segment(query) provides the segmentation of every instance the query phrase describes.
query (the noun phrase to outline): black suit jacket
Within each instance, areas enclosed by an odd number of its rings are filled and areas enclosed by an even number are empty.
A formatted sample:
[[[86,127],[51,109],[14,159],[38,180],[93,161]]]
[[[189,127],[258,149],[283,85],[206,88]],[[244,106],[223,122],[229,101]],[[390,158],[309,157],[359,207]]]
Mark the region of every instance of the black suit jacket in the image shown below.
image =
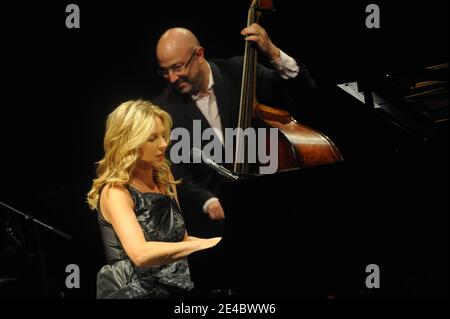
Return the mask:
[[[214,92],[216,97],[223,130],[237,127],[242,73],[243,57],[234,57],[227,60],[215,60],[209,61],[214,81]],[[223,178],[205,164],[189,164],[176,164],[171,167],[175,178],[184,180],[182,184],[178,187],[181,207],[186,214],[200,212],[205,201],[210,198],[217,196],[218,185]],[[257,97],[259,102],[276,107],[281,103],[291,104],[292,91],[297,92],[302,86],[311,91],[315,84],[307,69],[298,61],[300,68],[300,73],[295,79],[283,80],[276,71],[259,64],[257,66]],[[202,130],[210,127],[208,122],[189,95],[181,94],[169,84],[153,102],[164,109],[173,117],[173,129],[180,127],[187,129],[191,137],[190,144],[190,150],[193,144],[193,120],[200,120]],[[202,148],[206,144],[210,141],[202,141]],[[172,146],[179,141],[171,141]]]

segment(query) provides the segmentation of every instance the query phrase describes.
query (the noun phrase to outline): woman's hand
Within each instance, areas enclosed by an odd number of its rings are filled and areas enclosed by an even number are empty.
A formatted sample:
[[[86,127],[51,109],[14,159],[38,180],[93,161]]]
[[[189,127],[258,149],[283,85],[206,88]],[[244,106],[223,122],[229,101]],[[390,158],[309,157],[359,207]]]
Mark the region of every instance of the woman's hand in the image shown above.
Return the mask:
[[[199,250],[207,249],[213,247],[219,243],[221,241],[222,237],[212,237],[214,238],[200,239],[199,238],[200,243]]]

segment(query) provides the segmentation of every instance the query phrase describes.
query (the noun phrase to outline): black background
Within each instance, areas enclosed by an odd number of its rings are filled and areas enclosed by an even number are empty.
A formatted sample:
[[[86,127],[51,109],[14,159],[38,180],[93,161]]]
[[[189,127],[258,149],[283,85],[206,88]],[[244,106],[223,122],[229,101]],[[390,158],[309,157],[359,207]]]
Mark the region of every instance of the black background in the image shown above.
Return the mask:
[[[123,101],[139,98],[153,98],[164,85],[157,76],[154,50],[157,39],[166,28],[177,26],[189,28],[197,35],[208,57],[228,57],[242,54],[243,43],[240,31],[246,24],[247,3],[243,1],[217,2],[154,1],[138,2],[77,1],[81,11],[81,29],[65,28],[65,9],[69,2],[22,3],[4,7],[2,24],[3,77],[2,138],[4,147],[2,156],[3,180],[1,200],[19,209],[26,211],[73,236],[72,242],[47,232],[43,234],[45,251],[51,279],[58,292],[72,298],[95,297],[95,273],[104,262],[94,214],[89,211],[84,199],[95,173],[95,162],[102,158],[102,142],[106,115]],[[381,11],[381,29],[366,29],[365,24],[367,1],[314,2],[276,1],[275,14],[262,20],[274,43],[288,53],[302,60],[326,84],[332,85],[346,81],[369,80],[387,73],[410,74],[430,64],[448,62],[448,1],[377,1]],[[335,102],[326,111],[333,116],[325,121],[319,116],[309,115],[304,123],[330,133],[350,163],[357,163],[369,171],[378,163],[396,163],[395,169],[383,175],[384,191],[378,191],[373,198],[380,208],[399,210],[402,216],[414,216],[413,229],[399,231],[398,237],[411,236],[411,245],[422,244],[421,252],[433,252],[427,272],[419,280],[424,286],[414,288],[413,296],[448,296],[448,214],[447,150],[424,147],[428,155],[409,151],[399,156],[391,154],[392,148],[412,150],[411,141],[396,137],[395,145],[381,146],[391,128],[377,127],[381,142],[373,144],[373,134],[365,116],[356,106],[342,102],[331,95],[326,100]],[[64,287],[65,264],[76,263],[81,267],[81,289],[69,290]],[[358,153],[370,154],[377,153],[369,162]],[[423,196],[419,203],[409,201],[416,196]],[[389,200],[394,200],[394,206],[388,206]],[[417,248],[407,247],[412,252]]]

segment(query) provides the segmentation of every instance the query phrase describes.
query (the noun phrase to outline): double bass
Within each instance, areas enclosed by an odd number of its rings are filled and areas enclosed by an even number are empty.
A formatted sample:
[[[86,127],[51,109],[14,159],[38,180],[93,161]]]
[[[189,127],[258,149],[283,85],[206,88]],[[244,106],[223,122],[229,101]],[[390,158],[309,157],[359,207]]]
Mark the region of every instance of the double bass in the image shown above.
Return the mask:
[[[314,246],[328,258],[333,253],[337,254],[343,252],[329,245],[329,227],[324,227],[322,219],[325,214],[305,214],[297,213],[304,208],[292,207],[292,199],[300,193],[316,204],[323,192],[315,192],[316,176],[321,180],[326,180],[329,185],[340,179],[340,170],[328,170],[327,164],[343,161],[340,151],[329,138],[320,132],[299,123],[286,111],[259,103],[256,98],[256,48],[250,43],[246,41],[244,59],[240,106],[238,118],[238,130],[237,143],[246,141],[238,136],[249,127],[276,128],[278,133],[278,172],[289,171],[289,172],[253,178],[244,178],[221,184],[219,192],[223,206],[228,213],[225,220],[226,231],[222,241],[213,248],[195,253],[189,256],[191,275],[197,289],[209,291],[207,297],[226,298],[230,296],[244,297],[257,297],[291,298],[301,293],[310,298],[315,293],[323,294],[329,288],[328,277],[324,276],[317,262]],[[310,241],[303,249],[306,258],[298,274],[286,281],[282,280],[286,271],[286,256],[299,248],[299,235],[297,225],[308,225],[299,234]],[[258,164],[235,160],[232,168],[240,176],[252,175]],[[261,9],[260,0],[253,0],[248,17],[248,26],[256,22]],[[304,181],[298,188],[268,186],[288,184],[300,178]],[[245,154],[238,154],[247,147],[236,146],[235,159],[245,158]],[[312,167],[322,165],[319,171],[303,170],[298,168]],[[336,202],[332,201],[322,201],[324,205]],[[284,212],[283,217],[278,218],[279,212]],[[331,206],[323,211],[332,212]],[[249,198],[257,198],[262,200],[246,200]],[[285,223],[287,215],[290,221]],[[337,194],[328,198],[336,198]],[[266,266],[269,259],[270,266]]]
[[[287,111],[262,104],[257,101],[256,94],[256,77],[257,51],[253,43],[246,41],[245,49],[238,121],[239,132],[245,131],[248,127],[278,128],[278,171],[315,166],[343,161],[343,157],[334,143],[324,134],[297,122]],[[262,12],[273,11],[272,0],[253,0],[248,11],[247,26],[258,22]],[[247,161],[236,161],[233,165],[233,171],[241,175],[250,173],[252,167]],[[239,145],[246,142],[238,133],[234,159],[245,158],[246,145]]]

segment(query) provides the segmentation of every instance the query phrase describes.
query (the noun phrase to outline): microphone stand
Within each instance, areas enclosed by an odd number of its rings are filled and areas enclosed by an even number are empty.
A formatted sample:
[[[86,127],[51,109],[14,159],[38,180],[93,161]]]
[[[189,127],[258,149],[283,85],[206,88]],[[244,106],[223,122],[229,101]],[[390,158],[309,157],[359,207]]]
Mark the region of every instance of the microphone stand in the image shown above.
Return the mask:
[[[195,147],[191,149],[191,154],[194,160],[195,159],[202,159],[204,163],[214,170],[216,172],[224,177],[229,180],[235,181],[239,179],[240,176],[239,176],[220,165],[215,162],[205,154],[204,155],[203,151]]]
[[[25,220],[30,221],[43,227],[49,230],[66,239],[71,239],[73,238],[69,235],[49,225],[44,223],[28,214],[20,211],[12,207],[1,201],[0,202],[0,206],[2,206],[25,218]]]
[[[0,206],[7,208],[9,212],[13,212],[18,215],[24,218],[27,222],[31,222],[31,230],[35,237],[35,246],[36,254],[34,255],[37,259],[38,263],[38,269],[41,281],[41,297],[47,298],[50,297],[50,291],[48,283],[47,272],[44,252],[42,242],[36,224],[46,229],[51,231],[61,237],[69,240],[73,238],[72,237],[56,228],[53,227],[35,218],[31,215],[18,210],[11,206],[1,201],[0,202]],[[12,226],[7,223],[6,226],[7,227],[6,231],[12,240],[17,243],[18,240],[13,231]]]

